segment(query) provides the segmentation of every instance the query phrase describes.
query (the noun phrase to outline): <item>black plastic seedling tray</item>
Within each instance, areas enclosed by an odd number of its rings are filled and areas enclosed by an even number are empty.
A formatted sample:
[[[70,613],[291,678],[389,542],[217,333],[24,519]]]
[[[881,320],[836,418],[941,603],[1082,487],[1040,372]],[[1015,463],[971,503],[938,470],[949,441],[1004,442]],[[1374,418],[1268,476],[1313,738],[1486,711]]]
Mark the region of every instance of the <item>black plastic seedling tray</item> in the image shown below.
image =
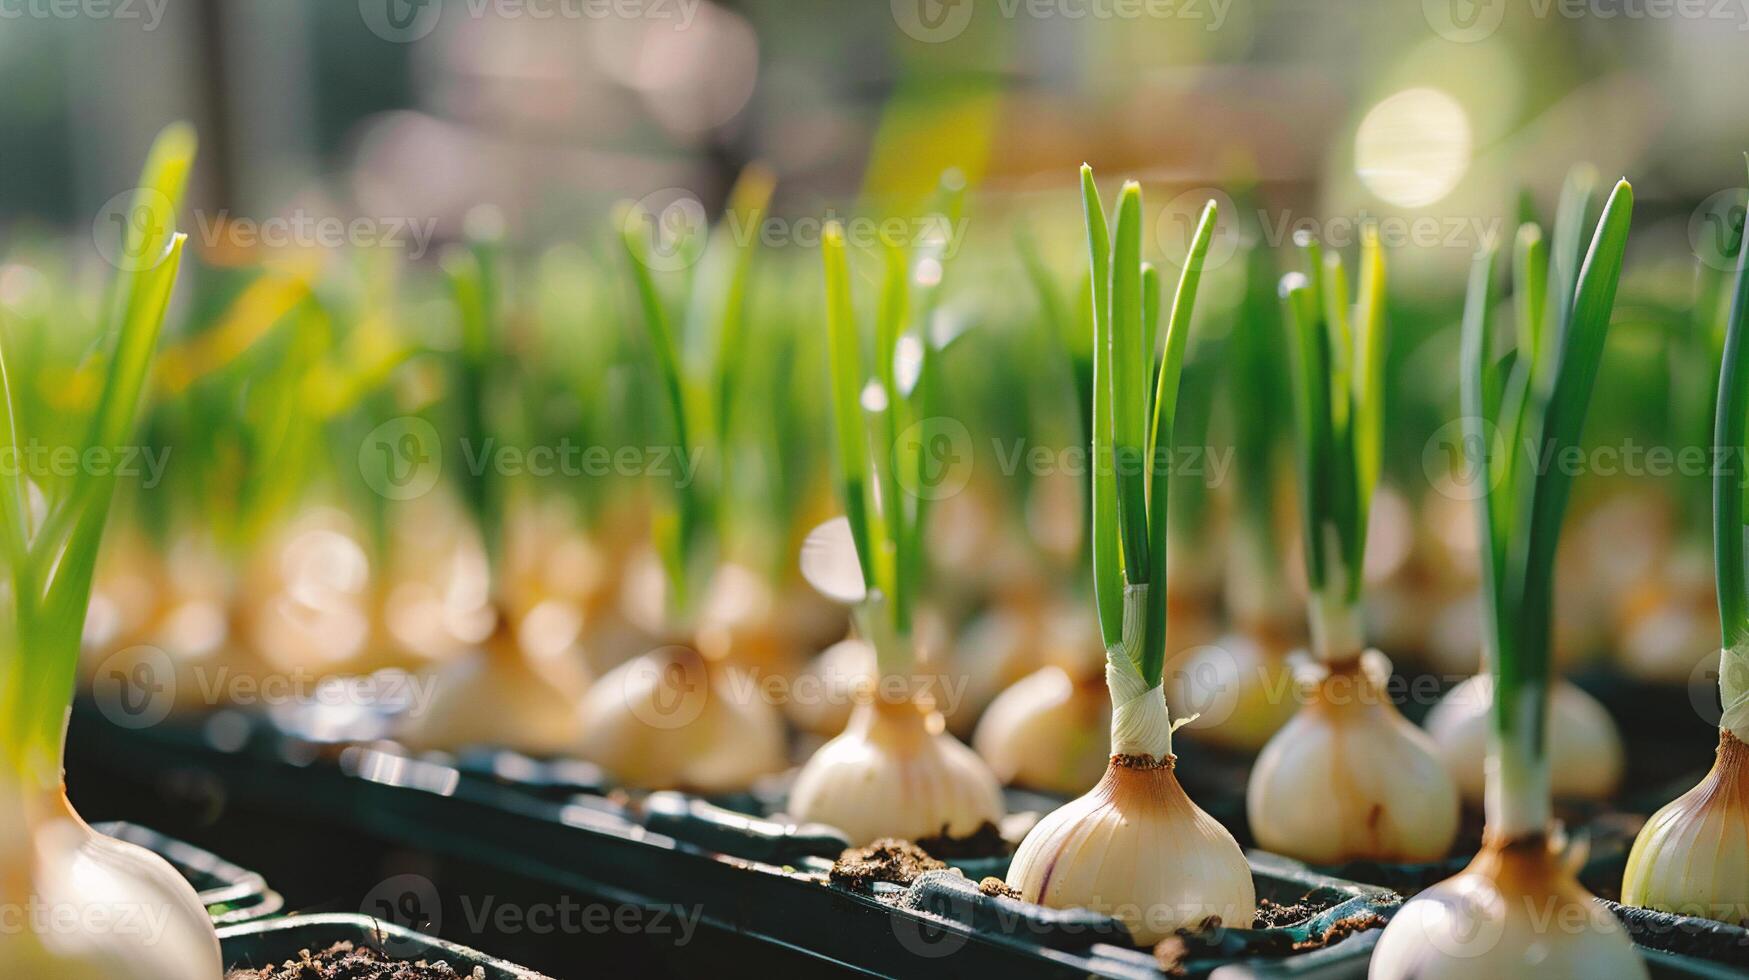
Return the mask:
[[[880,883],[863,892],[831,882],[829,871],[847,842],[830,828],[796,826],[734,811],[673,792],[623,799],[577,794],[562,802],[469,776],[451,765],[357,748],[342,757],[342,767],[373,788],[365,811],[372,833],[407,845],[493,864],[573,890],[639,906],[696,905],[705,924],[808,953],[827,963],[883,975],[956,976],[998,970],[1017,976],[1161,977],[1155,955],[1131,945],[1121,924],[1106,916],[1079,910],[1053,910],[980,892],[975,877],[1003,871],[999,862],[970,865],[967,876],[952,872],[929,873],[908,886]],[[1362,977],[1378,929],[1360,931],[1319,950],[1294,953],[1291,947],[1352,916],[1378,925],[1394,911],[1401,899],[1389,890],[1332,879],[1274,855],[1255,854],[1252,862],[1260,896],[1285,904],[1309,899],[1325,908],[1306,922],[1278,929],[1224,929],[1195,937],[1178,966],[1192,978],[1229,966],[1258,977]]]
[[[225,927],[219,933],[223,958],[227,969],[258,968],[296,959],[302,950],[321,951],[340,941],[376,948],[395,958],[405,960],[444,961],[462,977],[481,970],[484,980],[551,980],[544,975],[491,957],[459,945],[431,937],[359,914],[321,914],[305,916],[290,916]]]
[[[771,819],[756,795],[713,802],[675,793],[629,794],[608,791],[586,766],[557,764],[486,752],[464,753],[452,760],[407,757],[391,746],[311,747],[258,727],[214,745],[208,727],[161,726],[147,731],[85,731],[107,764],[204,773],[259,810],[308,809],[353,835],[508,875],[555,890],[633,906],[694,908],[710,933],[798,962],[885,975],[953,977],[999,970],[1016,977],[1162,977],[1156,957],[1131,945],[1115,920],[1083,911],[1055,911],[982,894],[975,885],[980,874],[1001,874],[1000,864],[967,866],[967,876],[928,874],[908,888],[881,884],[865,894],[831,883],[827,872],[846,841],[829,827],[798,827]],[[1362,977],[1379,931],[1367,928],[1318,949],[1285,954],[1280,946],[1362,910],[1387,919],[1400,899],[1390,889],[1339,879],[1274,855],[1249,851],[1260,897],[1287,904],[1309,895],[1324,908],[1311,920],[1278,929],[1228,930],[1196,936],[1178,965],[1185,976]],[[1647,950],[1646,958],[1656,978],[1736,976],[1742,971],[1694,957]],[[1049,800],[1022,795],[1011,802],[1045,806]],[[107,751],[112,740],[125,744],[125,758]]]
[[[263,876],[243,868],[202,849],[142,826],[124,822],[95,823],[94,828],[101,833],[145,848],[165,859],[192,884],[216,925],[225,926],[261,919],[277,914],[284,905],[282,897],[269,888]]]
[[[1679,915],[1623,905],[1613,900],[1619,893],[1626,857],[1626,850],[1591,861],[1581,873],[1581,882],[1602,898],[1597,899],[1612,911],[1638,946],[1662,954],[1665,962],[1698,968],[1703,964],[1723,973],[1696,973],[1687,975],[1749,977],[1749,929],[1701,917]]]

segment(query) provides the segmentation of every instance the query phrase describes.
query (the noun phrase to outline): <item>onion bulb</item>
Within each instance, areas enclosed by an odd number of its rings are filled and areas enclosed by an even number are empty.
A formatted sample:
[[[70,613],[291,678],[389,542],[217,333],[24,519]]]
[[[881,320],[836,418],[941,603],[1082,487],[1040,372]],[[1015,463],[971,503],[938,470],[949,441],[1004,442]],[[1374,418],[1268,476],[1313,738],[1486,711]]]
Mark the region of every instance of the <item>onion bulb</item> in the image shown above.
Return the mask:
[[[1686,684],[1701,661],[1718,649],[1719,614],[1711,586],[1712,577],[1703,557],[1684,550],[1663,564],[1657,575],[1631,590],[1618,601],[1617,659],[1629,676],[1666,684]]]
[[[974,734],[973,746],[1001,782],[1047,792],[1066,794],[1082,792],[1099,780],[1108,767],[1110,704],[1102,676],[1077,679],[1061,667],[1048,664],[1010,686],[988,706]]]
[[[824,823],[841,829],[856,846],[885,836],[916,840],[934,837],[968,838],[987,823],[994,824],[1005,814],[999,782],[977,754],[946,732],[942,715],[912,701],[878,698],[864,685],[845,731],[818,749],[798,773],[790,793],[788,812],[798,820]]]
[[[1279,631],[1260,626],[1229,633],[1212,643],[1189,650],[1167,668],[1171,683],[1170,701],[1195,717],[1184,726],[1198,742],[1242,752],[1257,752],[1297,712],[1296,684],[1288,660],[1288,648]]]
[[[0,977],[69,980],[219,980],[223,973],[220,948],[209,914],[192,887],[167,861],[143,848],[95,832],[78,817],[60,791],[19,798],[8,788],[0,788],[0,901],[19,918],[0,931]]]
[[[1374,950],[1369,971],[1370,980],[1469,978],[1499,979],[1565,977],[1610,980],[1647,977],[1646,969],[1616,919],[1582,888],[1542,835],[1533,835],[1507,843],[1488,842],[1462,873],[1416,895],[1393,917]]]
[[[1006,882],[1023,900],[1054,907],[1085,907],[1122,920],[1138,944],[1151,944],[1216,915],[1225,926],[1249,927],[1255,918],[1255,888],[1248,863],[1232,835],[1187,797],[1176,777],[1170,748],[1172,727],[1161,687],[1147,688],[1132,658],[1119,646],[1108,655],[1107,682],[1112,698],[1111,756],[1104,776],[1091,791],[1044,817],[1023,840],[1010,866]]]
[[[705,656],[689,646],[667,646],[634,658],[606,673],[590,687],[581,704],[581,730],[575,744],[581,755],[599,764],[625,785],[654,789],[685,789],[709,793],[746,789],[758,777],[780,770],[786,763],[784,727],[776,707],[766,699],[756,677],[740,668]]]
[[[1330,864],[1359,859],[1420,863],[1445,857],[1457,835],[1460,811],[1457,789],[1429,737],[1401,716],[1383,689],[1391,668],[1383,655],[1371,649],[1360,657],[1328,664],[1305,664],[1302,682],[1306,704],[1269,742],[1253,767],[1247,794],[1247,816],[1260,847],[1315,864]]]
[[[1713,919],[1739,925],[1749,925],[1749,747],[1728,728],[1721,732],[1714,766],[1699,784],[1657,812],[1642,828],[1630,853],[1623,878],[1622,900],[1624,904]]]
[[[439,667],[426,704],[415,704],[405,717],[397,737],[413,750],[453,750],[485,744],[539,756],[558,755],[572,747],[578,735],[576,679],[565,676],[562,650],[557,656],[542,656],[538,664],[519,634],[500,621],[483,645]]]
[[[785,709],[792,722],[805,731],[818,735],[826,736],[842,732],[848,723],[855,703],[855,692],[862,684],[872,682],[877,667],[873,647],[859,637],[851,636],[831,645],[812,659],[797,676],[793,685],[796,695],[785,702]]]
[[[1601,704],[1575,685],[1564,681],[1557,683],[1551,692],[1549,731],[1552,789],[1556,798],[1606,800],[1613,794],[1622,776],[1625,755],[1617,727]],[[1485,786],[1484,766],[1492,723],[1493,683],[1490,675],[1484,674],[1462,681],[1431,710],[1424,725],[1466,803],[1481,807]]]

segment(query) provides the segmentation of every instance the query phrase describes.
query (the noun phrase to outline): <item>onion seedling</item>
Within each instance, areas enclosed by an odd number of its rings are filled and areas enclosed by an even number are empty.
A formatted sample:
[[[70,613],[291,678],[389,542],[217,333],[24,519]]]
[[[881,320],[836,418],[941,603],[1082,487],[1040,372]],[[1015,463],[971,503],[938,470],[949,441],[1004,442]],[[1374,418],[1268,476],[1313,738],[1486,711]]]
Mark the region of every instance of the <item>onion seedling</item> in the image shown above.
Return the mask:
[[[1064,584],[1069,596],[1046,604],[1030,596],[1026,618],[1010,613],[1011,629],[1026,630],[1040,649],[1045,664],[1008,685],[981,713],[971,744],[1004,783],[1067,796],[1078,795],[1097,783],[1107,768],[1111,702],[1104,683],[1104,655],[1087,593],[1092,527],[1084,491],[1068,472],[1035,478],[1026,522],[1036,536],[1072,540],[1077,545],[1074,587]],[[1028,233],[1018,236],[1018,253],[1037,296],[1039,312],[1037,381],[1031,386],[1037,400],[1035,431],[1075,439],[1084,447],[1092,446],[1093,321],[1090,293],[1073,306],[1060,291]],[[1072,423],[1061,422],[1067,406]]]
[[[1141,260],[1141,193],[1138,184],[1126,182],[1119,195],[1114,233],[1110,233],[1091,169],[1084,164],[1081,175],[1093,286],[1094,344],[1091,509],[1093,528],[1094,601],[1107,657],[1106,677],[1112,701],[1111,754],[1106,773],[1093,790],[1044,817],[1021,842],[1006,880],[1025,900],[1056,907],[1086,907],[1119,917],[1138,943],[1150,944],[1214,915],[1228,926],[1248,927],[1255,917],[1255,889],[1248,864],[1232,836],[1188,798],[1174,774],[1173,727],[1162,686],[1167,635],[1166,596],[1169,467],[1183,358],[1199,280],[1216,219],[1213,201],[1205,208],[1178,282],[1166,328],[1163,357],[1149,399],[1149,274]]]
[[[1177,660],[1171,667],[1169,688],[1177,705],[1204,717],[1186,727],[1194,739],[1237,751],[1255,753],[1292,717],[1296,707],[1289,655],[1302,628],[1296,602],[1282,570],[1281,538],[1286,439],[1276,420],[1292,412],[1285,361],[1279,352],[1280,315],[1270,252],[1259,246],[1246,252],[1244,293],[1232,327],[1226,361],[1229,418],[1235,453],[1234,505],[1224,590],[1233,626],[1225,635]]]
[[[1623,874],[1622,903],[1749,926],[1749,744],[1749,566],[1745,546],[1745,460],[1749,458],[1749,309],[1749,252],[1740,239],[1715,410],[1713,490],[1714,564],[1722,635],[1718,679],[1723,711],[1714,765],[1699,784],[1654,814],[1638,834]]]
[[[729,523],[726,489],[731,462],[731,411],[737,386],[744,380],[754,236],[741,237],[736,229],[758,228],[772,190],[772,177],[757,167],[743,173],[729,201],[730,215],[702,244],[687,237],[672,243],[680,255],[698,259],[686,319],[700,343],[681,345],[652,271],[657,262],[649,234],[650,216],[632,210],[620,219],[621,243],[660,389],[655,400],[676,458],[706,467],[688,480],[675,479],[655,503],[652,531],[661,568],[651,587],[627,601],[645,600],[650,628],[671,638],[670,644],[631,659],[603,675],[583,700],[579,751],[631,786],[719,792],[742,789],[785,764],[782,717],[767,699],[755,695],[759,685],[737,660],[733,631],[713,629],[713,610],[748,602],[747,592],[767,588],[755,574],[717,574]],[[713,356],[703,365],[684,359],[686,349],[709,348]]]
[[[23,928],[8,927],[0,937],[0,976],[165,980],[219,980],[222,970],[219,944],[208,913],[187,881],[168,862],[144,849],[97,833],[80,819],[66,798],[62,767],[68,714],[96,560],[117,477],[112,467],[86,471],[73,479],[35,482],[15,470],[0,480],[0,545],[9,575],[0,621],[0,748],[0,903],[11,909],[49,910],[24,916]],[[179,123],[162,131],[149,153],[140,186],[126,214],[121,269],[104,311],[108,355],[96,405],[75,448],[85,453],[116,453],[130,438],[186,238],[175,231],[175,217],[196,148],[192,129]],[[0,444],[8,451],[39,434],[20,423],[4,346],[0,349]]]
[[[1512,265],[1516,315],[1527,351],[1535,351],[1558,308],[1547,297],[1572,295],[1576,286],[1586,216],[1592,201],[1593,170],[1577,167],[1565,183],[1556,215],[1553,257],[1536,224],[1521,225],[1516,237]],[[1549,754],[1551,761],[1551,790],[1556,798],[1607,800],[1619,784],[1624,766],[1624,749],[1615,725],[1603,705],[1566,679],[1557,679],[1550,695]],[[1486,780],[1484,774],[1493,710],[1493,679],[1487,670],[1457,685],[1430,712],[1424,724],[1466,802],[1479,808],[1484,802]]]
[[[943,230],[911,252],[892,241],[884,241],[885,275],[877,314],[872,379],[864,370],[843,227],[829,221],[822,237],[828,363],[838,491],[846,515],[815,530],[803,548],[803,572],[819,591],[851,604],[860,639],[873,649],[875,674],[856,685],[855,703],[845,730],[816,751],[797,774],[787,808],[796,819],[835,825],[861,846],[879,838],[967,838],[994,825],[1005,814],[999,783],[980,758],[948,732],[932,694],[915,682],[919,632],[918,602],[925,566],[924,545],[934,441],[925,428],[934,414],[939,356],[929,326],[950,240],[951,222],[942,221]]]
[[[500,310],[505,299],[499,270],[501,245],[493,222],[470,216],[474,233],[469,245],[452,247],[442,258],[443,272],[458,319],[459,338],[448,363],[447,393],[456,439],[436,446],[427,445],[412,427],[376,446],[397,465],[427,466],[434,451],[448,457],[442,468],[458,474],[457,489],[482,543],[486,567],[473,583],[483,586],[450,609],[456,635],[475,646],[440,667],[428,702],[404,718],[399,737],[413,748],[451,751],[472,745],[493,745],[537,755],[553,755],[569,750],[578,736],[576,697],[559,669],[535,663],[504,603],[503,541],[509,486],[490,455],[495,444],[492,412],[501,408],[508,347]]]
[[[1605,206],[1569,295],[1559,252],[1553,275],[1520,277],[1520,302],[1529,315],[1521,321],[1516,355],[1496,360],[1490,351],[1489,322],[1493,248],[1485,248],[1476,259],[1466,299],[1462,336],[1461,381],[1464,428],[1482,495],[1475,501],[1485,611],[1487,664],[1495,692],[1483,847],[1462,873],[1418,894],[1397,913],[1375,948],[1369,975],[1376,980],[1476,977],[1645,977],[1647,971],[1616,919],[1581,887],[1552,839],[1551,760],[1549,746],[1554,558],[1573,475],[1568,467],[1538,465],[1579,451],[1585,418],[1607,334],[1628,233],[1634,194],[1625,180],[1618,183]],[[1500,452],[1502,445],[1535,447],[1535,453]],[[1538,286],[1544,282],[1558,284],[1547,294]]]
[[[1358,304],[1350,310],[1348,278],[1339,257],[1303,233],[1296,239],[1308,266],[1281,279],[1291,349],[1305,563],[1313,656],[1296,665],[1306,697],[1303,706],[1261,751],[1248,783],[1247,816],[1259,846],[1310,862],[1330,865],[1347,860],[1430,861],[1446,855],[1458,831],[1459,805],[1455,786],[1436,756],[1431,739],[1402,717],[1384,690],[1391,669],[1383,654],[1365,647],[1362,614],[1363,565],[1369,514],[1382,459],[1385,322],[1385,263],[1375,230],[1367,229],[1361,248]]]

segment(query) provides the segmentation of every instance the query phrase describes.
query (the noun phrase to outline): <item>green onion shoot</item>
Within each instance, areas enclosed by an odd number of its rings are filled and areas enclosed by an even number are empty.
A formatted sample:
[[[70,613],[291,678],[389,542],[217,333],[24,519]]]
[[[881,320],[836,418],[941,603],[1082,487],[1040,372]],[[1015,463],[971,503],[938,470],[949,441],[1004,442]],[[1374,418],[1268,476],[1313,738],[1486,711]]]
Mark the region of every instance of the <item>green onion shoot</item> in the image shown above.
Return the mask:
[[[1117,916],[1139,944],[1151,944],[1215,915],[1227,926],[1249,927],[1256,913],[1255,889],[1248,864],[1233,837],[1188,798],[1176,778],[1172,722],[1162,688],[1167,635],[1166,574],[1169,476],[1181,374],[1197,290],[1217,217],[1213,201],[1204,209],[1172,299],[1158,372],[1151,379],[1153,325],[1141,249],[1143,220],[1140,185],[1129,181],[1120,190],[1113,227],[1109,224],[1090,166],[1080,172],[1088,240],[1094,323],[1091,495],[1095,603],[1107,656],[1106,679],[1112,703],[1111,755],[1105,775],[1090,792],[1045,816],[1021,842],[1006,880],[1025,900],[1056,907],[1085,907]]]
[[[1547,278],[1534,273],[1519,278],[1520,312],[1516,353],[1500,357],[1491,349],[1490,312],[1494,248],[1485,248],[1476,258],[1466,300],[1460,369],[1464,427],[1484,491],[1475,503],[1482,567],[1486,660],[1494,687],[1484,846],[1462,873],[1418,894],[1393,918],[1374,952],[1369,976],[1382,979],[1490,976],[1505,980],[1548,976],[1645,978],[1647,970],[1616,919],[1581,887],[1553,838],[1549,738],[1555,550],[1574,475],[1568,466],[1539,467],[1533,462],[1577,452],[1614,305],[1633,205],[1632,187],[1624,180],[1614,186],[1581,263],[1564,261],[1559,241]],[[1500,451],[1504,445],[1535,447],[1535,452]]]

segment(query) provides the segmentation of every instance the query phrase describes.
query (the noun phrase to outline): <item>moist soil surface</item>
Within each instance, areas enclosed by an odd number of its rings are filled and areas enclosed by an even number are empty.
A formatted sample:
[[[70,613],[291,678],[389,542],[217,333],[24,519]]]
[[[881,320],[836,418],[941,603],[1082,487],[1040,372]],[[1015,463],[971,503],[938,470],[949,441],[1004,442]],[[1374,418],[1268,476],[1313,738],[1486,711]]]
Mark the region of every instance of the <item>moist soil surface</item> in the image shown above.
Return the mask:
[[[951,837],[944,834],[920,839],[915,843],[933,857],[946,860],[998,857],[1008,854],[1011,849],[995,824],[985,820],[971,835],[963,837]]]
[[[1245,942],[1239,954],[1244,957],[1282,957],[1335,944],[1355,933],[1382,927],[1387,923],[1383,917],[1371,912],[1361,912],[1333,922],[1321,931],[1296,941],[1286,928],[1302,922],[1330,907],[1329,902],[1313,902],[1304,899],[1284,904],[1265,899],[1259,901],[1253,930],[1285,930],[1264,932]],[[1183,975],[1185,962],[1208,956],[1232,957],[1235,951],[1223,946],[1218,918],[1211,918],[1196,929],[1184,929],[1157,944],[1153,950],[1157,962],[1168,975]]]
[[[867,846],[845,850],[830,871],[830,880],[856,891],[869,892],[875,882],[886,882],[899,885],[908,885],[924,872],[945,869],[947,864],[934,858],[916,843],[892,838],[882,838]]]
[[[1259,929],[1286,927],[1306,920],[1330,906],[1324,903],[1313,903],[1302,900],[1286,904],[1280,904],[1268,899],[1260,899],[1257,904],[1256,918],[1253,927]]]
[[[474,967],[466,974],[458,973],[444,962],[394,960],[374,949],[342,941],[319,953],[303,950],[298,957],[275,966],[231,970],[225,980],[459,980],[484,977],[484,968]]]

